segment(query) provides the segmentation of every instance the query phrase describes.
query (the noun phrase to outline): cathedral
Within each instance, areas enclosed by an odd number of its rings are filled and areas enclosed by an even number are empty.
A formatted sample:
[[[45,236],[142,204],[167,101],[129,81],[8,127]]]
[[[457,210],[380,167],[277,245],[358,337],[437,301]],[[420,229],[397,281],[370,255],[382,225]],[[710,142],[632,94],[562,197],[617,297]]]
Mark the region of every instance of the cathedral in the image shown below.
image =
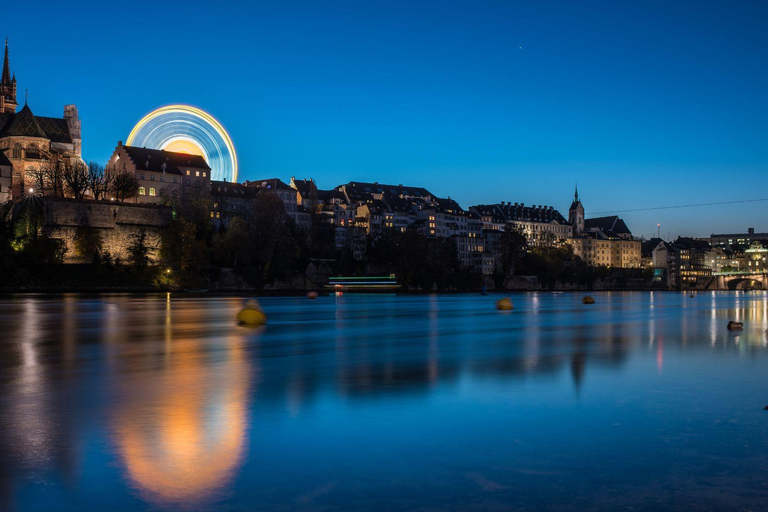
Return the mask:
[[[18,200],[28,188],[27,171],[41,165],[54,164],[68,165],[81,159],[82,145],[80,121],[76,105],[65,105],[63,118],[35,116],[26,101],[18,113],[17,89],[16,76],[10,72],[8,41],[6,40],[3,66],[0,81],[0,200]]]

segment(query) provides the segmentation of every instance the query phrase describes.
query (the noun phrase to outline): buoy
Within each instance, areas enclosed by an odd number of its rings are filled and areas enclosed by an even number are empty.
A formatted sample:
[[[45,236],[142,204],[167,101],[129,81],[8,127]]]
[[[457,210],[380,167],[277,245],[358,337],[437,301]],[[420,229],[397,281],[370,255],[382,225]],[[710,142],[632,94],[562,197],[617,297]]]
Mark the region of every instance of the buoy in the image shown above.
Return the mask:
[[[310,299],[313,300],[318,298],[318,293],[314,291],[309,291],[306,296]]]
[[[729,330],[742,330],[743,328],[743,322],[741,322],[729,321],[727,328]]]
[[[497,309],[500,310],[505,311],[514,309],[513,308],[513,304],[510,298],[502,298],[497,301],[496,304]]]
[[[582,303],[585,304],[594,304],[595,302],[594,298],[591,296],[585,296],[584,298],[583,296]]]
[[[262,325],[266,323],[267,317],[256,300],[248,300],[245,304],[236,317],[239,324],[248,325]]]

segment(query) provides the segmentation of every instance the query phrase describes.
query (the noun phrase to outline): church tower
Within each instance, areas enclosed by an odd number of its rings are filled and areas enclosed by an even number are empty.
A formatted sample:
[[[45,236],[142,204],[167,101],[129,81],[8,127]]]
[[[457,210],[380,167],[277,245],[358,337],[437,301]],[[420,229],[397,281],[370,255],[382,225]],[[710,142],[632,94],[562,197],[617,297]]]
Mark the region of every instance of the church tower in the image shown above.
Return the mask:
[[[17,88],[15,74],[11,78],[9,62],[8,41],[6,37],[4,60],[2,72],[2,76],[0,79],[0,113],[15,113],[18,104],[16,100]]]
[[[585,217],[584,208],[578,196],[578,190],[576,186],[574,200],[571,205],[569,211],[569,222],[573,227],[573,237],[579,236],[584,232],[585,224]]]

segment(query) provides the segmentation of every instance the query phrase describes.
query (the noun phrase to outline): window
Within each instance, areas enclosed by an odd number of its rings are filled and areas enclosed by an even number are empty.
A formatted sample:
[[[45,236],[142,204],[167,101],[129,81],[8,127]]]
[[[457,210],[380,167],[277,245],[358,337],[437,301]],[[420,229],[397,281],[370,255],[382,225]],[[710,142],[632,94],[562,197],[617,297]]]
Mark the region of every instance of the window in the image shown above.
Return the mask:
[[[191,175],[190,174],[190,170],[187,170],[186,173],[187,176]]]
[[[203,172],[203,176],[204,178],[208,175],[207,174],[206,172]]]
[[[200,175],[200,171],[196,171],[196,177],[199,177]]]
[[[174,175],[173,179],[173,183],[177,183],[177,179]]]
[[[13,146],[13,150],[12,154],[13,158],[20,159],[22,156],[22,148],[21,144],[18,144],[18,143]]]
[[[164,176],[161,176],[160,179],[161,182],[164,182]]]
[[[146,195],[145,187],[141,186],[139,188],[139,195]]]
[[[154,187],[150,187],[149,190],[149,196],[156,196],[156,189]]]
[[[146,179],[145,178],[145,174],[143,173],[141,173],[140,178],[142,180]]]
[[[150,175],[150,180],[153,181],[155,181],[155,175],[153,174]]]
[[[186,185],[188,186],[190,185],[190,181],[188,178],[186,181]]]

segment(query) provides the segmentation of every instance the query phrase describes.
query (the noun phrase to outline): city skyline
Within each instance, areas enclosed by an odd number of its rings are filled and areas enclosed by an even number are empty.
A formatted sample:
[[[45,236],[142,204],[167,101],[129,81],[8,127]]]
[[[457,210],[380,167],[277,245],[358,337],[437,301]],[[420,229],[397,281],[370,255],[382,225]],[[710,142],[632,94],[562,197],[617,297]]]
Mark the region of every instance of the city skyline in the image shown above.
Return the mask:
[[[77,103],[83,119],[84,157],[104,162],[142,116],[161,105],[182,102],[201,107],[218,118],[231,134],[240,158],[242,179],[312,177],[325,189],[354,180],[414,184],[455,199],[463,206],[502,201],[552,205],[564,211],[577,181],[588,213],[761,198],[755,191],[767,185],[765,138],[760,122],[767,112],[765,71],[754,67],[767,41],[759,22],[766,8],[756,2],[733,14],[724,3],[693,10],[693,2],[645,9],[594,2],[580,8],[560,3],[551,12],[544,6],[454,4],[450,6],[390,4],[362,7],[337,3],[320,8],[306,4],[239,6],[215,11],[198,4],[184,9],[155,6],[155,13],[182,25],[202,18],[210,20],[203,33],[192,38],[156,37],[156,25],[143,23],[143,7],[126,12],[110,5],[93,12],[75,1],[69,14],[86,24],[89,30],[70,33],[61,49],[72,72],[53,72],[38,62],[55,45],[58,21],[42,17],[35,38],[11,25],[6,29],[11,48],[11,67],[19,81],[19,102],[28,88],[30,106],[37,115],[58,115],[62,104]],[[765,201],[687,209],[621,213],[636,235],[653,236],[660,222],[662,235],[706,236],[713,232],[768,231],[757,219],[765,212]],[[30,8],[17,3],[10,7],[11,18],[31,17]],[[133,54],[125,50],[129,35]]]

